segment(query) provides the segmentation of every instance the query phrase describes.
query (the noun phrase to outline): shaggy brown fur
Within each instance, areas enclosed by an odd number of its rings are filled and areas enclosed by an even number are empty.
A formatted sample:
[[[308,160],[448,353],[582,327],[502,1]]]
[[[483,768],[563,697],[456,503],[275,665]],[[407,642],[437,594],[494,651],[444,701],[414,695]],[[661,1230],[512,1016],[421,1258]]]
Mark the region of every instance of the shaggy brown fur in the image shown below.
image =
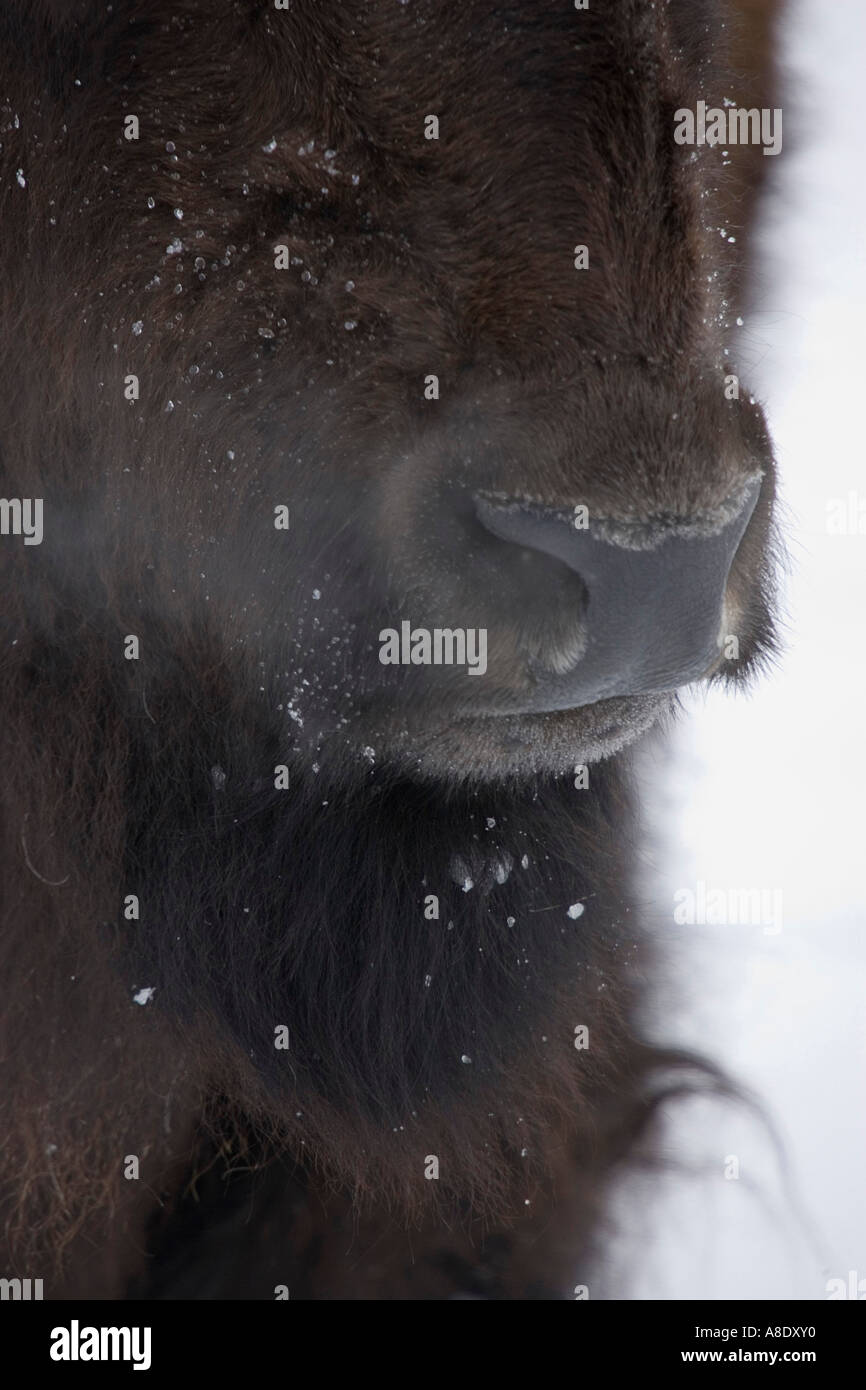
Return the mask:
[[[250,0],[119,0],[113,5],[14,0],[0,12],[2,280],[0,496],[45,499],[43,545],[0,536],[0,785],[3,1250],[0,1273],[45,1277],[51,1296],[271,1297],[281,1283],[296,1297],[562,1297],[587,1275],[607,1186],[681,1062],[643,1045],[635,1019],[647,972],[634,911],[635,828],[623,745],[672,708],[669,697],[619,698],[545,716],[503,715],[528,638],[551,619],[551,570],[519,583],[477,531],[467,499],[484,490],[591,508],[622,523],[712,510],[759,466],[765,481],[729,583],[742,646],[739,679],[770,650],[772,460],[760,410],[721,391],[760,156],[679,149],[671,139],[676,107],[761,91],[767,63],[729,68],[728,29],[744,13],[762,45],[774,5],[620,0],[582,12],[556,2],[294,0],[287,12]],[[490,628],[490,682],[412,669],[388,684],[375,656],[378,629],[408,615],[417,623]],[[592,762],[589,792],[572,787],[577,762]],[[591,272],[572,269],[574,244],[590,246]],[[440,140],[423,139],[427,114],[440,116]],[[439,375],[440,401],[424,400],[427,374]],[[290,531],[272,525],[277,505],[291,507]],[[274,269],[274,245],[289,247],[290,269]],[[124,1178],[125,1155],[139,1157],[140,1180]],[[572,1046],[577,1025],[589,1026],[589,1050]],[[274,767],[286,764],[290,790],[275,789]],[[424,918],[426,895],[439,897],[439,919]]]

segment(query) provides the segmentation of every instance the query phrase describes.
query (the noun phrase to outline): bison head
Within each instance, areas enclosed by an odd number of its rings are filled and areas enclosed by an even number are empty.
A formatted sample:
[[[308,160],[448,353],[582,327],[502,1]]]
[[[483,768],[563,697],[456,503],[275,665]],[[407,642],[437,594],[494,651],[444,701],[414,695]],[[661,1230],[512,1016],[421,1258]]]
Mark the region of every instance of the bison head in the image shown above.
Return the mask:
[[[693,680],[741,679],[772,644],[767,556],[774,486],[772,457],[761,410],[735,380],[727,355],[739,247],[725,220],[722,151],[676,144],[674,112],[713,92],[707,52],[701,52],[702,6],[462,4],[323,6],[298,2],[287,8],[141,7],[77,26],[76,59],[62,70],[40,49],[44,90],[24,124],[5,131],[26,183],[6,194],[40,297],[25,304],[10,369],[28,413],[24,455],[44,469],[50,565],[71,602],[122,611],[149,651],[151,709],[170,660],[220,671],[227,687],[265,710],[287,757],[364,776],[372,762],[449,780],[563,769],[613,753],[671,707],[676,689]],[[43,342],[59,328],[68,335],[63,378],[36,370]],[[443,644],[437,657],[411,645],[415,631]],[[464,641],[484,645],[473,666],[460,658]],[[381,660],[389,632],[400,636],[392,660]]]

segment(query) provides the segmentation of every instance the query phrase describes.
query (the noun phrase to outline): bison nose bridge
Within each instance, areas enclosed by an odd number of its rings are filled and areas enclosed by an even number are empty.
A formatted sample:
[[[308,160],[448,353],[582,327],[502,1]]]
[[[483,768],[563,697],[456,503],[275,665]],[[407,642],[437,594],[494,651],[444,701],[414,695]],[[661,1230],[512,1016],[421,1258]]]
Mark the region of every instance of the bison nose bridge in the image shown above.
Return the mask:
[[[761,479],[756,476],[735,496],[712,513],[636,524],[590,519],[584,528],[567,511],[521,502],[504,502],[477,496],[475,513],[487,530],[514,549],[515,564],[521,551],[537,551],[553,557],[581,576],[587,595],[583,614],[575,616],[584,626],[582,651],[570,672],[549,676],[538,672],[537,709],[566,708],[613,696],[673,690],[705,675],[719,656],[727,581],[731,565],[756,503]]]

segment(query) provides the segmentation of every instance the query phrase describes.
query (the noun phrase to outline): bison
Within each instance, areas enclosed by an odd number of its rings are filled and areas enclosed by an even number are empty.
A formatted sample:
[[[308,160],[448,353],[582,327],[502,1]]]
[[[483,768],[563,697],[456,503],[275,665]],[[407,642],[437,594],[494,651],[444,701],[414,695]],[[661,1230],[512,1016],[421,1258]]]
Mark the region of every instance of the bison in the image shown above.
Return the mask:
[[[745,241],[769,158],[758,144],[688,143],[683,111],[770,108],[773,3],[535,0],[114,0],[9,0],[2,8],[2,404],[0,418],[0,863],[2,867],[2,1273],[44,1276],[48,1298],[558,1299],[592,1288],[615,1174],[648,1153],[659,1098],[685,1088],[726,1084],[711,1068],[643,1037],[640,1012],[652,990],[653,958],[641,931],[632,753],[648,730],[669,725],[685,683],[747,681],[773,651],[774,460],[762,410],[740,382],[728,347],[747,286]]]

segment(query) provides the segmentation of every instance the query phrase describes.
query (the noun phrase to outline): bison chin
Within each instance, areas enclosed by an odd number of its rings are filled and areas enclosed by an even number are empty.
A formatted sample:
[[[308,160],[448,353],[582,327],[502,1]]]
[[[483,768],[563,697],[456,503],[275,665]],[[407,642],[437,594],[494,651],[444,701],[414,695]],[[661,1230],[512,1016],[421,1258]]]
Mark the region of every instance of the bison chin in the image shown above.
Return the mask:
[[[167,842],[154,807],[142,807],[130,839],[127,879],[151,884],[150,927],[125,946],[126,977],[155,985],[155,1006],[212,1070],[224,1116],[230,1112],[352,1190],[417,1212],[438,1201],[489,1218],[515,1212],[547,1181],[565,1150],[587,1162],[587,1145],[617,1143],[646,1107],[655,1058],[637,1039],[632,1000],[642,970],[630,900],[624,824],[630,798],[621,772],[612,764],[592,770],[592,793],[566,780],[488,793],[422,785],[373,769],[362,788],[341,791],[310,775],[266,796],[229,771],[217,788],[200,776],[198,802],[183,835]],[[424,1160],[438,1157],[438,1181],[424,1180]]]

